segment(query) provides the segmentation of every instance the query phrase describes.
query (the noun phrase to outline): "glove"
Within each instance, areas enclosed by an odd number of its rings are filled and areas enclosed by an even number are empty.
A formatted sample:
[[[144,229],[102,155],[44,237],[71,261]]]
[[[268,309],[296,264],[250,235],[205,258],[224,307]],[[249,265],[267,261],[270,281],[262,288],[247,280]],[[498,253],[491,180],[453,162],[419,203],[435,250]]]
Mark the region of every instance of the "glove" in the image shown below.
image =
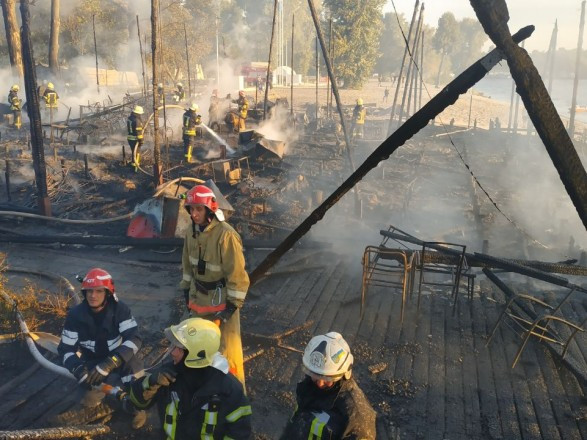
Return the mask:
[[[86,381],[88,376],[88,370],[85,364],[83,363],[82,363],[77,366],[71,371],[80,384]]]
[[[89,385],[97,385],[103,382],[107,378],[111,371],[121,366],[122,364],[122,359],[116,354],[112,354],[99,363],[89,372],[88,377],[86,381]]]
[[[183,292],[184,297],[186,305],[187,307],[189,303],[189,295],[190,289],[184,289]],[[189,310],[189,307],[188,308]]]
[[[230,302],[226,302],[226,307],[225,309],[221,311],[216,313],[213,317],[213,321],[219,325],[220,326],[224,324],[231,318],[233,314],[238,308],[237,306]]]
[[[177,371],[172,363],[168,363],[163,365],[154,371],[149,377],[149,386],[150,390],[157,389],[162,386],[167,386],[176,381]]]

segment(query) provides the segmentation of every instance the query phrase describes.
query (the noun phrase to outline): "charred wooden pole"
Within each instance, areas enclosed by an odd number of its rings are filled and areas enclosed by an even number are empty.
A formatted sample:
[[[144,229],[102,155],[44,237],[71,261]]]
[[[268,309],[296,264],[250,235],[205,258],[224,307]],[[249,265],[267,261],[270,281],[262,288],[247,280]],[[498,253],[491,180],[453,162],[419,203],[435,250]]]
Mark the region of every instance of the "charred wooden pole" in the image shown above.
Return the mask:
[[[3,14],[10,62],[13,76],[23,79],[23,64],[21,44],[21,39],[16,14],[15,6],[16,0],[0,0]]]
[[[50,38],[48,59],[49,63],[49,67],[52,74],[56,76],[59,70],[58,54],[59,48],[60,17],[60,0],[51,0],[51,19]]]
[[[143,95],[146,96],[148,92],[147,82],[145,72],[145,61],[144,54],[141,37],[140,27],[139,22],[139,18],[138,14],[136,15],[137,29],[138,37],[141,60],[142,75],[143,81]]]
[[[414,48],[412,52],[412,74],[410,75],[407,101],[406,108],[406,118],[409,117],[411,106],[412,91],[414,95],[415,98],[417,85],[416,81],[418,73],[418,68],[417,64],[419,53],[419,41],[423,24],[424,3],[422,4],[420,18],[418,22],[418,26],[415,37],[414,42]],[[404,112],[403,111],[403,104],[400,111]],[[416,107],[414,103],[414,108]],[[401,115],[400,120],[401,122]]]
[[[330,79],[328,75],[327,77],[326,88],[326,118],[330,118],[330,105],[329,101],[330,91]],[[330,18],[329,23],[329,39],[328,41],[329,47],[328,51],[330,55],[328,56],[332,57],[331,49],[332,45],[332,18]]]
[[[185,22],[183,23],[184,35],[185,46],[186,58],[187,67],[188,85],[188,95],[191,101],[191,95],[192,97],[191,89],[191,76],[190,63],[188,46],[187,33]]]
[[[255,268],[250,277],[252,285],[259,281],[268,270],[319,221],[323,218],[327,211],[332,207],[349,191],[371,170],[377,166],[381,161],[385,160],[410,138],[427,125],[430,120],[434,118],[449,106],[455,103],[458,97],[484,77],[501,59],[500,50],[494,49],[481,59],[472,65],[446,86],[407,121],[395,131],[362,163],[360,167],[299,225],[295,230],[290,233],[276,249],[272,252]],[[533,25],[524,28],[514,35],[513,39],[518,42],[529,37],[534,29]]]
[[[489,2],[481,0],[470,0],[483,27],[498,49],[504,52],[513,78],[516,82],[517,88],[537,132],[541,138],[578,213],[583,223],[587,228],[587,174],[575,149],[571,139],[563,124],[538,72],[527,52],[516,45],[511,36],[507,24],[509,14],[504,0],[497,0]]]
[[[27,112],[30,122],[31,141],[33,165],[37,190],[38,207],[41,214],[47,216],[51,216],[51,204],[48,195],[46,168],[44,154],[43,137],[36,77],[33,49],[30,33],[30,21],[29,0],[21,0],[20,8],[22,25],[21,30],[22,51],[25,91],[27,103]]]
[[[418,10],[419,0],[416,0],[412,17],[408,33],[407,41],[405,41],[405,45],[404,53],[400,67],[396,88],[392,105],[388,127],[387,135],[390,136],[392,132],[393,123],[393,119],[395,115],[395,109],[397,102],[399,93],[399,89],[401,85],[401,80],[406,59],[407,55],[409,51],[409,46],[413,29],[413,26],[415,22]]]
[[[312,17],[316,30],[322,51],[325,63],[332,87],[343,131],[345,138],[347,158],[349,162],[352,171],[355,172],[355,166],[351,155],[350,138],[345,119],[342,110],[342,104],[333,72],[329,56],[328,55],[327,48],[321,29],[318,16],[312,0],[308,0],[309,5]],[[358,192],[355,190],[355,200],[358,205]]]
[[[558,29],[557,22],[555,19],[555,24],[551,38],[551,52],[548,74],[548,85],[547,90],[549,94],[551,93],[554,74],[554,70],[556,54],[557,39]]]
[[[264,96],[263,115],[263,120],[266,120],[267,112],[268,91],[270,83],[271,62],[272,56],[273,44],[275,29],[276,18],[277,10],[277,6],[278,0],[274,0],[274,5],[272,25],[269,53],[266,77],[265,92]]]
[[[332,39],[330,43],[331,44],[330,51],[330,60],[332,68],[333,78],[335,82],[336,80],[335,71],[335,41],[334,34],[332,34]],[[331,84],[329,91],[330,100],[329,103],[329,117],[332,118],[332,112],[333,92],[333,88]]]
[[[100,93],[99,72],[99,71],[97,44],[95,26],[95,13],[92,17],[93,36],[95,53],[96,76],[97,92]]]
[[[422,97],[424,86],[424,41],[425,33],[422,29],[421,38],[420,60],[419,79],[420,79],[419,84],[420,89],[418,99],[418,105],[417,109],[419,110],[422,106]]]
[[[291,115],[294,115],[293,99],[294,89],[294,80],[293,76],[294,72],[294,34],[295,20],[295,16],[296,15],[292,14],[292,23],[291,46],[291,63],[290,86],[290,91],[291,111]]]
[[[422,25],[423,16],[424,8],[424,4],[421,4],[420,11],[413,42],[411,50],[409,54],[408,68],[407,69],[405,86],[404,87],[398,120],[398,125],[401,124],[404,115],[404,111],[406,104],[406,100],[408,93],[411,89],[412,71],[412,65],[415,71],[415,64],[416,66],[415,52],[418,42],[418,37],[420,29]]]
[[[586,1],[583,0],[581,4],[581,11],[578,42],[577,44],[576,59],[575,72],[573,86],[572,100],[571,104],[569,126],[568,130],[570,138],[573,139],[575,128],[575,122],[577,98],[577,94],[580,70],[581,56],[583,41],[585,18],[585,9]]]
[[[154,183],[156,187],[163,183],[159,137],[159,118],[158,114],[159,98],[158,88],[160,63],[159,32],[159,0],[151,0],[151,15],[152,37],[151,46],[152,44],[152,75],[153,97],[153,130],[154,152],[154,158],[153,171]]]

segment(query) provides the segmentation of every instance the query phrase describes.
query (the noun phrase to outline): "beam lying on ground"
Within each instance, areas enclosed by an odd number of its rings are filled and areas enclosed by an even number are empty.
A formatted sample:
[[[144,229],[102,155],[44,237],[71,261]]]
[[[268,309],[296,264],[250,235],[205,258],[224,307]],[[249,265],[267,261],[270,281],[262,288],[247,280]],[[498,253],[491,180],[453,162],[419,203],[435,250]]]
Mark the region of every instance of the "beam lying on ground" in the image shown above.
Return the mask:
[[[303,236],[310,230],[312,226],[322,219],[328,210],[332,207],[366,175],[369,171],[377,166],[381,161],[385,160],[409,139],[417,133],[446,108],[454,103],[458,98],[462,94],[484,77],[503,57],[498,50],[494,50],[472,65],[446,86],[423,107],[410,118],[401,126],[365,160],[361,166],[317,208],[270,254],[259,264],[251,274],[251,285],[257,281]],[[534,26],[527,26],[514,35],[515,41],[520,42],[529,37],[534,30]]]
[[[517,91],[525,105],[529,116],[545,146],[556,169],[585,227],[587,228],[587,174],[570,137],[566,130],[542,80],[528,53],[517,45],[517,40],[511,36],[507,23],[509,15],[505,0],[470,0],[472,6],[485,31],[496,46],[503,52],[517,87]]]

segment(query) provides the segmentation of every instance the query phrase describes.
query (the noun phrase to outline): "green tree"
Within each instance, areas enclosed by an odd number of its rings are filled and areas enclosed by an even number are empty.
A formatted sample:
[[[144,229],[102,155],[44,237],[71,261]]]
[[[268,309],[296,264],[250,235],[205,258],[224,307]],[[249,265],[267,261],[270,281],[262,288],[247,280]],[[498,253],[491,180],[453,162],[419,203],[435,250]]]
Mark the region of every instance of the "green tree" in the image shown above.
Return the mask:
[[[383,27],[382,10],[385,0],[364,0],[360,2],[353,0],[324,0],[324,5],[334,22],[336,73],[337,77],[344,82],[344,87],[351,88],[359,88],[366,82],[373,71],[379,54],[379,38]]]
[[[449,55],[454,52],[455,46],[461,41],[460,30],[454,15],[450,12],[446,12],[438,19],[438,27],[432,41],[432,46],[437,52],[441,54],[441,59],[438,70],[436,81],[436,86],[438,87],[440,80],[440,76],[446,55]]]
[[[489,39],[477,19],[469,18],[465,18],[457,23],[459,29],[458,34],[462,37],[459,42],[454,48],[451,57],[452,66],[455,74],[459,73],[481,57],[483,45]]]
[[[375,71],[380,75],[390,75],[398,70],[405,48],[405,42],[397,19],[406,33],[409,25],[402,13],[398,18],[395,13],[386,13],[383,19],[383,30],[379,42],[379,51],[380,55],[376,63]]]

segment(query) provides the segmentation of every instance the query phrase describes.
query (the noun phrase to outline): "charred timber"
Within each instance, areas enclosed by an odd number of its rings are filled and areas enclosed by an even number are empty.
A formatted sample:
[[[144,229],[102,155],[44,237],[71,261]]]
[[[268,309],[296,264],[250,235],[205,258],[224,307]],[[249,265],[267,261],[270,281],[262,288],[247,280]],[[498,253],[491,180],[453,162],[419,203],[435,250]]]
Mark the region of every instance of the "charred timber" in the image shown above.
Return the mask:
[[[470,0],[473,7],[485,31],[499,50],[503,52],[520,95],[531,119],[551,158],[568,193],[585,227],[587,228],[587,175],[571,139],[564,126],[537,70],[527,52],[519,47],[511,36],[507,23],[509,15],[505,0]]]
[[[100,424],[94,425],[69,426],[63,427],[34,429],[15,431],[0,431],[0,439],[13,440],[50,439],[75,438],[88,438],[108,433],[110,432],[110,428],[106,425]]]
[[[472,65],[446,86],[422,108],[411,117],[401,126],[366,159],[360,167],[317,208],[270,254],[255,269],[251,275],[251,285],[257,281],[303,236],[310,230],[312,226],[322,219],[328,210],[332,207],[366,175],[382,161],[386,159],[408,140],[426,126],[430,120],[434,118],[450,105],[454,104],[460,95],[465,93],[480,80],[502,59],[502,54],[495,49]],[[528,26],[518,31],[514,36],[514,40],[518,42],[522,41],[530,36],[534,30],[534,26]]]

